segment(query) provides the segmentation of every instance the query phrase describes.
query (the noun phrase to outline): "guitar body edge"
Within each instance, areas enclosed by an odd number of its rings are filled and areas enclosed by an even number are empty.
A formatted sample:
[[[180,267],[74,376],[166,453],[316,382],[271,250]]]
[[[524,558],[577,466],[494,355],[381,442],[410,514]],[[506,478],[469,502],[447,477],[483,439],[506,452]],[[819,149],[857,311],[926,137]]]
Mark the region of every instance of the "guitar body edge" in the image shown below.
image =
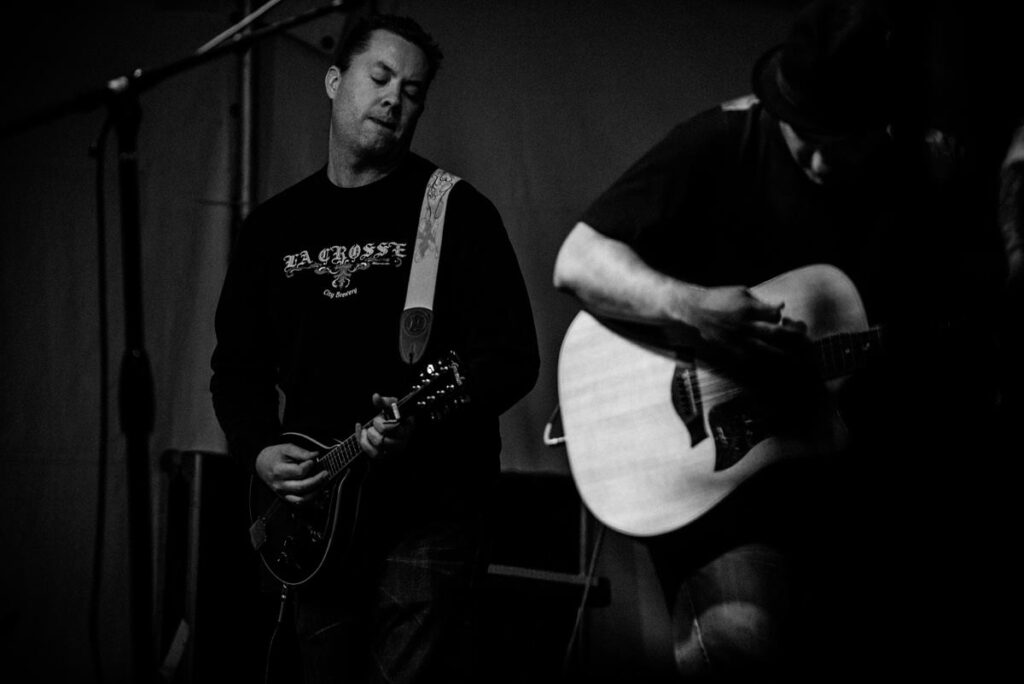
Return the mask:
[[[616,531],[632,536],[647,537],[674,531],[701,517],[758,471],[780,460],[836,451],[845,433],[837,414],[827,406],[822,409],[823,418],[808,431],[790,435],[767,434],[753,438],[747,448],[723,466],[722,446],[730,441],[723,424],[708,420],[712,413],[733,411],[740,433],[751,423],[747,414],[734,408],[737,397],[746,397],[747,389],[716,369],[706,368],[699,357],[691,375],[701,394],[699,424],[685,422],[672,395],[678,386],[680,364],[666,353],[658,353],[615,334],[586,312],[580,312],[568,327],[558,359],[558,391],[569,466],[583,503],[598,520]],[[785,316],[806,322],[812,340],[837,332],[866,330],[867,322],[862,302],[850,279],[832,266],[814,265],[783,274],[751,289],[757,296],[771,303],[785,302]],[[834,393],[838,382],[828,385]]]
[[[316,575],[327,561],[329,554],[337,554],[337,545],[348,546],[355,534],[365,464],[358,463],[350,467],[325,489],[317,501],[301,506],[291,505],[278,497],[254,474],[250,483],[250,516],[254,527],[260,526],[262,542],[256,549],[264,568],[278,581],[291,587],[306,583]],[[323,450],[327,446],[301,433],[285,433],[288,439],[309,450]]]

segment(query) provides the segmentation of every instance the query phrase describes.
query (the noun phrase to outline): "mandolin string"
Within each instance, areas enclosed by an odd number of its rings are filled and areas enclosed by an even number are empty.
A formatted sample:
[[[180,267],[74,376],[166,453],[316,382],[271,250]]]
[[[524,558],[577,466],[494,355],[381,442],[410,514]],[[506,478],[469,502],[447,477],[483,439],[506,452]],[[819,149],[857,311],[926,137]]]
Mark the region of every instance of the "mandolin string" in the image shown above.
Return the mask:
[[[358,435],[354,433],[318,458],[319,463],[325,464],[330,473],[329,480],[333,480],[350,465],[361,452],[361,447],[358,443]],[[395,407],[400,408],[417,395],[436,384],[443,376],[444,372],[439,371],[432,377],[423,377],[419,379],[423,384],[395,402]],[[362,430],[371,428],[374,418],[361,425]],[[381,411],[375,418],[383,416],[385,412]],[[449,370],[442,367],[442,371]]]

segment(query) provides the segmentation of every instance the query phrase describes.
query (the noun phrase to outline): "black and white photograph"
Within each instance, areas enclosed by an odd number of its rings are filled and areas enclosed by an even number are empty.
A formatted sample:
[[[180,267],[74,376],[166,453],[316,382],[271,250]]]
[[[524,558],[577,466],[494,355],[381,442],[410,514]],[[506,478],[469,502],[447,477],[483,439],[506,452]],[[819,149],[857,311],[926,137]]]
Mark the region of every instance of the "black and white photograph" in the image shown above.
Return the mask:
[[[960,0],[62,0],[5,7],[0,62],[6,94],[0,113],[0,588],[0,680],[30,684],[717,684],[1003,681],[1015,668],[1021,603],[1017,494],[1024,419],[1024,77],[1020,7]]]

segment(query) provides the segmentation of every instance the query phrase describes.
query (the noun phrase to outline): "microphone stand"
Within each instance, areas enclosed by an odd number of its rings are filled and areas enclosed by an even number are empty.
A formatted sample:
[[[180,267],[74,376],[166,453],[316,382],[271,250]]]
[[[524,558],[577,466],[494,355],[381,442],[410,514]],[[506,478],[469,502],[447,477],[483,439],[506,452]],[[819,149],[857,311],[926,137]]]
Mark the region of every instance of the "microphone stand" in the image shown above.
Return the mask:
[[[130,548],[131,593],[130,630],[132,642],[132,681],[155,683],[159,680],[152,633],[153,607],[153,583],[151,563],[149,436],[154,426],[154,404],[152,374],[144,343],[137,141],[141,117],[140,94],[165,80],[230,53],[243,51],[262,39],[333,12],[349,9],[343,0],[335,1],[254,31],[239,33],[228,39],[222,34],[193,54],[165,65],[147,70],[137,68],[130,73],[111,80],[103,87],[83,93],[13,123],[0,127],[0,139],[76,112],[85,112],[105,105],[108,109],[118,138],[118,165],[121,208],[123,278],[126,346],[120,370],[119,395],[119,416],[126,443]]]

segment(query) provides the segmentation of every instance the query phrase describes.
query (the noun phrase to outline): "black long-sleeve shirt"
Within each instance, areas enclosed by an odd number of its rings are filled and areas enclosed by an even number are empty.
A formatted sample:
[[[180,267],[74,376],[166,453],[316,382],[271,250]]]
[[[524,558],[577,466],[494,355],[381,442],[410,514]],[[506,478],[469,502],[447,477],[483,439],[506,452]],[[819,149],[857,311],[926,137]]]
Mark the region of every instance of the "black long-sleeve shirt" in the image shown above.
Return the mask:
[[[376,183],[356,188],[340,188],[330,183],[324,168],[261,205],[248,217],[233,254],[216,315],[217,345],[213,355],[211,388],[215,410],[233,455],[250,468],[262,447],[282,442],[281,431],[300,431],[322,440],[343,439],[377,412],[370,401],[373,393],[403,397],[420,367],[409,367],[399,355],[399,319],[404,306],[420,208],[427,180],[436,166],[412,154],[401,167]],[[498,473],[500,445],[497,417],[533,388],[540,363],[531,308],[518,263],[495,206],[464,180],[456,184],[449,197],[434,303],[434,323],[424,363],[452,349],[462,359],[470,402],[443,420],[429,424],[419,420],[407,453],[387,464],[386,488],[406,502],[428,500],[457,506],[475,496],[475,485]]]

